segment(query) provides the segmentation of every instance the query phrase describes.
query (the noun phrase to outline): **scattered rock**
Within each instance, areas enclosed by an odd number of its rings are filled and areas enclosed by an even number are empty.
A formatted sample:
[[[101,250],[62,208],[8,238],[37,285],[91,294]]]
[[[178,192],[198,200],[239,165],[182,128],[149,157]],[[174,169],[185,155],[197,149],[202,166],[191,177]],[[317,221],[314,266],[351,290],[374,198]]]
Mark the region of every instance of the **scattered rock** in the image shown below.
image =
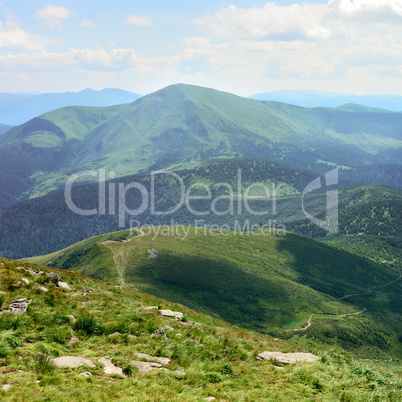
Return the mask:
[[[67,283],[65,282],[59,281],[57,284],[58,287],[65,290],[70,291],[71,289]]]
[[[133,361],[132,361],[131,364],[138,369],[139,373],[145,373],[150,371],[154,369],[162,369],[163,367],[161,364],[154,362]]]
[[[51,273],[47,273],[46,276],[50,278],[51,282],[55,284],[56,286],[59,283],[60,279],[59,275],[53,272],[49,272]]]
[[[21,298],[11,302],[9,305],[9,310],[12,311],[19,313],[25,313],[27,309],[29,304],[30,304],[31,300],[27,300],[26,298]]]
[[[209,396],[205,398],[202,398],[207,401],[211,401],[216,400],[216,398],[212,396]]]
[[[195,324],[191,321],[182,321],[181,324],[185,326],[190,326]]]
[[[284,371],[285,370],[284,367],[277,366],[273,366],[274,368],[275,369],[280,371]]]
[[[257,360],[266,360],[275,359],[279,362],[283,364],[292,364],[299,361],[308,362],[313,362],[319,360],[319,357],[313,354],[309,353],[293,353],[271,352],[265,351],[257,356]]]
[[[128,338],[131,339],[135,339],[138,337],[134,335],[129,334],[131,335],[128,335]]]
[[[159,310],[158,306],[148,306],[143,308],[145,309],[143,310],[148,311],[157,311]]]
[[[272,340],[276,341],[279,341],[279,338],[275,338]]]
[[[169,358],[156,356],[152,356],[148,354],[138,352],[136,353],[137,357],[153,361],[155,361],[161,364],[166,365],[170,364],[172,362]]]
[[[21,277],[21,282],[22,282],[28,285],[29,284],[29,280],[28,279],[23,277],[22,279]]]
[[[114,333],[107,335],[110,337],[123,335],[119,332],[114,332]]]
[[[48,290],[48,289],[42,286],[38,286],[38,288],[36,289],[43,291],[43,292],[47,292]]]
[[[183,313],[179,312],[172,311],[168,309],[162,309],[164,310],[159,310],[162,316],[171,317],[178,319],[182,319],[183,317]]]
[[[53,361],[57,367],[64,367],[75,368],[83,365],[87,365],[88,367],[93,368],[95,367],[94,363],[91,360],[76,356],[62,356],[64,357],[60,357],[53,359]]]
[[[109,374],[107,375],[113,374],[117,374],[123,376],[124,376],[124,374],[122,369],[114,365],[108,358],[104,357],[105,358],[101,358],[97,361],[103,365],[103,370],[104,374]]]
[[[79,341],[79,339],[75,336],[73,336],[68,343],[69,344],[71,345],[72,344],[78,343]]]
[[[161,336],[166,337],[167,337],[167,335],[164,329],[162,328],[160,328],[156,330],[153,335]]]
[[[81,372],[80,375],[85,377],[89,377],[93,375],[89,372]]]
[[[11,384],[3,384],[2,386],[2,390],[4,391],[8,391],[12,386]]]
[[[39,271],[38,269],[38,271],[28,270],[32,275],[36,275],[39,276],[44,274],[44,273],[43,271]]]
[[[175,370],[172,372],[178,375],[185,375],[186,373],[184,369],[177,369],[179,370]]]
[[[6,292],[2,291],[0,291],[0,294],[6,294]]]
[[[169,326],[167,324],[164,328],[165,330],[169,332],[173,332],[174,330],[175,329]]]

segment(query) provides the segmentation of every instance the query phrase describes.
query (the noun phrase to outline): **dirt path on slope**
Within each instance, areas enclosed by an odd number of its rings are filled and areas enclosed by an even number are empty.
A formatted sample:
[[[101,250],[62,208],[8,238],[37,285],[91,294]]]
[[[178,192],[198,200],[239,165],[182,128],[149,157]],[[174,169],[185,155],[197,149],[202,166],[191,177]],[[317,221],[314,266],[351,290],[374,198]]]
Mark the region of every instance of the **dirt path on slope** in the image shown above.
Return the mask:
[[[401,275],[397,278],[387,283],[369,288],[368,287],[367,292],[358,294],[352,294],[346,295],[338,299],[341,300],[355,296],[362,296],[371,294],[373,289],[377,289],[385,287],[391,284],[400,280],[402,276],[402,274],[399,274]],[[319,314],[312,314],[309,318],[308,322],[306,326],[302,328],[293,329],[289,329],[285,330],[286,332],[291,331],[305,331],[311,326],[311,322],[314,315],[321,315]],[[357,312],[335,315],[327,315],[325,316],[332,317],[342,317],[350,315],[357,315],[367,311],[367,307],[362,310]]]
[[[111,243],[117,246],[120,244],[129,242],[145,235],[144,231],[141,229],[139,229],[139,234],[127,240],[119,241],[107,240],[101,243],[101,244],[105,246],[112,252],[113,256],[114,265],[119,276],[120,286],[125,284],[124,278],[125,268],[129,254],[129,251],[118,251],[110,245]]]
[[[285,331],[304,331],[308,329],[311,325],[313,316],[317,315],[323,315],[326,317],[343,317],[351,315],[357,315],[361,314],[367,310],[367,308],[365,308],[357,312],[341,314],[336,315],[324,314],[311,314],[311,316],[310,316],[307,324],[306,327],[293,329],[288,329]]]
[[[373,289],[377,289],[385,287],[391,284],[400,280],[402,276],[402,274],[399,274],[401,275],[397,278],[385,284],[369,288],[368,288],[367,292],[358,294],[352,294],[346,295],[338,299],[341,300],[355,296],[362,296],[366,295],[371,294],[371,293]]]

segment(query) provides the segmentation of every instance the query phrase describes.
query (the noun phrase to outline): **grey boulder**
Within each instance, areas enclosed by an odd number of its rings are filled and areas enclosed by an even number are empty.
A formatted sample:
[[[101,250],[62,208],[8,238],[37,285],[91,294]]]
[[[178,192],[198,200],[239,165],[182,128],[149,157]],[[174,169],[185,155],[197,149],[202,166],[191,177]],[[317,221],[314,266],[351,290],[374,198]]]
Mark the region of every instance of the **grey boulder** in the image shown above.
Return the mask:
[[[14,312],[21,313],[25,313],[27,309],[29,304],[30,304],[31,300],[27,300],[26,298],[21,298],[11,302],[9,305],[9,310]]]
[[[257,357],[258,360],[266,360],[275,359],[279,362],[283,364],[292,364],[300,361],[303,362],[314,362],[319,360],[319,357],[313,354],[309,353],[293,353],[271,352],[266,351],[259,354]]]
[[[62,356],[64,357],[60,357],[53,359],[54,364],[58,367],[62,367],[75,368],[85,365],[86,365],[91,368],[95,368],[95,365],[91,360],[76,356]]]

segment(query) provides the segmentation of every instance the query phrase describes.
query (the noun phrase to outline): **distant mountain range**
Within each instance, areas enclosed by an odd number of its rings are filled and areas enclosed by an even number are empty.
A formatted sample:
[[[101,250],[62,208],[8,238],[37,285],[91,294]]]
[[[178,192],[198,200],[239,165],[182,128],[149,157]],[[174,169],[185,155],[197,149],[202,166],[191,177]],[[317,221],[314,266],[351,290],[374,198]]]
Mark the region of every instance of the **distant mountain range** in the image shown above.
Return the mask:
[[[303,107],[338,107],[349,104],[353,104],[394,111],[402,111],[402,96],[394,95],[354,95],[319,91],[301,90],[282,90],[272,92],[260,93],[250,96],[250,98],[258,100],[282,102]]]
[[[104,108],[71,106],[44,114],[10,130],[0,137],[0,185],[4,193],[0,205],[6,205],[16,200],[41,195],[65,185],[67,177],[80,170],[104,168],[115,171],[117,177],[138,173],[144,173],[174,165],[206,160],[218,157],[244,157],[276,161],[297,169],[310,170],[322,174],[338,164],[345,170],[374,165],[386,165],[386,178],[400,173],[400,169],[391,169],[401,163],[402,137],[402,113],[386,112],[368,108],[349,110],[321,108],[309,109],[273,102],[261,102],[206,88],[177,84],[140,98],[132,103]],[[368,176],[365,183],[371,183]]]
[[[16,125],[21,124],[34,117],[59,108],[73,105],[78,106],[94,106],[101,107],[132,102],[140,97],[140,95],[119,89],[104,89],[99,91],[91,89],[86,89],[79,92],[52,93],[36,94],[16,94],[0,93],[0,123],[8,125]]]

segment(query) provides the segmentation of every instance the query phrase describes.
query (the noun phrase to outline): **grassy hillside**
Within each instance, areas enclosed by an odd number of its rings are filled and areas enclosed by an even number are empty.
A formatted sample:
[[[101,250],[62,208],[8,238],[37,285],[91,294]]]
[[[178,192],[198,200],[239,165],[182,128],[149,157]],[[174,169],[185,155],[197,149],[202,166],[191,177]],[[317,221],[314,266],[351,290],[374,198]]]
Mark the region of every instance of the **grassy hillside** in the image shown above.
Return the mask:
[[[144,228],[130,237],[130,230],[96,237],[79,243],[60,252],[30,260],[62,269],[68,269],[99,279],[134,285],[137,289],[190,307],[240,326],[287,338],[293,338],[294,343],[305,335],[306,331],[290,331],[294,329],[304,328],[312,314],[316,314],[307,335],[307,342],[318,342],[322,345],[339,345],[361,357],[387,359],[394,357],[402,357],[398,337],[402,335],[400,306],[397,302],[400,290],[399,275],[368,260],[291,233],[271,235],[259,233],[216,232],[184,227],[164,227],[158,234],[151,228]],[[376,302],[377,292],[365,295],[369,288],[378,288],[381,293],[381,302]],[[351,294],[360,296],[341,298]],[[328,319],[330,324],[321,327]]]
[[[292,364],[284,367],[276,361],[257,361],[256,356],[263,351],[293,352],[298,350],[285,342],[264,335],[234,327],[224,322],[195,312],[185,307],[143,294],[129,287],[118,287],[70,272],[54,270],[45,267],[2,259],[0,267],[0,287],[3,310],[0,315],[0,363],[1,381],[0,396],[3,401],[30,400],[87,401],[111,400],[172,401],[176,400],[199,401],[212,396],[219,400],[233,400],[240,401],[255,400],[280,401],[314,399],[323,400],[355,400],[374,399],[388,401],[400,401],[402,384],[392,374],[360,362],[335,350],[328,352],[313,350],[320,358],[318,362]],[[141,375],[131,361],[146,360],[138,357],[137,352],[170,359],[163,370],[157,369]],[[51,360],[61,356],[76,356],[89,359],[94,367],[63,368],[55,367]],[[25,270],[55,272],[72,287],[70,292],[56,287],[45,275],[33,274]],[[22,297],[32,300],[25,314],[5,311],[11,301]],[[183,312],[183,319],[176,321],[161,315],[155,310],[146,311],[148,305]],[[121,374],[105,374],[99,359],[107,356],[115,366],[122,369]],[[151,335],[159,328],[165,328],[167,337]],[[37,286],[46,286],[47,292],[39,290]],[[22,282],[22,278],[28,279],[28,284]]]
[[[402,272],[402,241],[401,237],[389,236],[359,235],[357,234],[324,239],[328,243],[333,246],[353,253],[369,259],[373,261],[397,272]]]
[[[343,170],[340,171],[340,177],[354,181],[368,184],[383,185],[391,186],[397,188],[402,189],[402,165],[392,164],[387,164],[385,165],[370,165],[362,166],[355,168]]]
[[[203,220],[202,224],[212,224],[227,225],[233,230],[237,225],[244,228],[246,224],[270,224],[283,225],[288,230],[312,237],[320,238],[326,236],[326,232],[308,220],[303,213],[300,195],[304,188],[317,177],[310,172],[297,170],[269,161],[242,159],[223,159],[173,168],[182,179],[186,189],[198,182],[207,184],[211,189],[212,199],[231,194],[225,186],[212,187],[215,183],[227,183],[233,188],[235,203],[238,201],[237,190],[238,169],[241,169],[242,193],[253,183],[264,183],[270,191],[271,200],[251,199],[248,203],[254,211],[268,211],[264,216],[254,215],[243,206],[238,214],[237,203],[232,214],[218,215],[212,212],[208,215],[198,216],[191,213],[184,203],[175,213],[163,216],[151,214],[149,201],[146,211],[134,217],[127,214],[124,224],[129,228],[131,219],[138,220],[141,225],[151,225],[170,224],[196,225],[196,220]],[[64,191],[58,191],[39,198],[20,202],[4,208],[0,212],[0,255],[11,258],[19,258],[50,253],[94,235],[119,230],[119,217],[117,207],[114,215],[81,216],[70,211],[65,202]],[[339,231],[341,235],[363,233],[367,235],[402,236],[402,192],[391,188],[372,186],[354,188],[339,189],[339,212],[340,218]],[[155,203],[157,211],[167,211],[175,207],[180,200],[181,188],[178,181],[167,175],[155,175]],[[80,208],[88,210],[99,207],[99,189],[97,184],[73,187],[73,200]],[[323,219],[326,206],[326,193],[313,193],[305,198],[305,208],[311,214]],[[151,175],[134,175],[106,182],[106,190],[111,184],[115,184],[117,197],[118,184],[142,183],[150,194],[151,188]],[[138,207],[141,202],[138,192],[130,191],[126,195],[127,205],[131,208]],[[191,204],[196,211],[210,211],[212,200],[195,200]],[[226,211],[230,206],[230,200],[220,199],[216,206],[217,211]],[[248,195],[263,195],[261,187],[255,187]],[[204,195],[205,191],[197,187],[192,194]],[[111,192],[107,192],[106,212],[109,210],[108,196]],[[273,188],[274,184],[277,189],[275,202]]]
[[[0,186],[6,191],[0,205],[5,205],[15,200],[44,194],[63,185],[71,174],[79,170],[104,168],[115,171],[117,176],[150,171],[181,163],[186,163],[218,157],[237,157],[241,156],[279,161],[300,169],[311,169],[321,173],[326,172],[329,166],[336,164],[349,168],[370,164],[400,164],[399,154],[402,143],[400,128],[402,121],[402,113],[384,113],[373,110],[348,111],[333,109],[307,109],[279,103],[257,101],[205,88],[186,85],[174,85],[143,97],[130,104],[103,108],[70,107],[47,113],[11,130],[0,138]]]

